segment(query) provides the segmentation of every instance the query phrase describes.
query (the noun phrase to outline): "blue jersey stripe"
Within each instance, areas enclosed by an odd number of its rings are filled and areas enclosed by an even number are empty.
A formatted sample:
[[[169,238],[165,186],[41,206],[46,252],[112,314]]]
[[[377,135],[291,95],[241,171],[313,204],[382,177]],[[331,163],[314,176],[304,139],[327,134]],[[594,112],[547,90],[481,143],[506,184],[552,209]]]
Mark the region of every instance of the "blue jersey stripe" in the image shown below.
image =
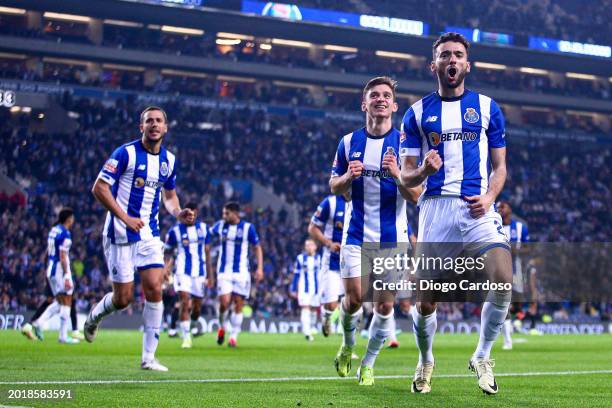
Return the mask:
[[[462,121],[462,132],[474,132],[478,135],[475,141],[462,141],[463,161],[463,178],[461,182],[461,196],[472,196],[481,194],[480,154],[479,145],[481,135],[480,131],[482,124],[482,119],[479,113],[478,118],[476,122],[472,123],[467,122],[463,116]],[[480,112],[480,103],[478,94],[474,93],[469,93],[460,101],[461,113],[466,112],[468,108],[474,108],[476,112]]]
[[[381,235],[380,242],[397,242],[396,219],[397,196],[398,190],[393,178],[380,178],[380,217]],[[397,148],[399,145],[399,134],[395,132],[385,137],[380,159],[381,163],[389,147],[392,148],[397,158],[398,152]]]
[[[435,93],[423,99],[422,106],[421,127],[425,136],[429,149],[436,149],[442,159],[444,156],[444,143],[440,142],[440,136],[442,133],[442,104],[440,99]],[[426,195],[440,195],[442,186],[444,185],[445,171],[443,163],[439,171],[433,175],[429,176],[427,180]],[[438,120],[428,123],[428,129],[425,131],[425,121],[429,118],[437,115]]]
[[[160,196],[160,192],[156,192],[152,204],[152,208],[149,223],[153,236],[159,236],[159,232],[158,219]],[[167,162],[167,152],[165,149],[161,149],[159,154],[157,158],[159,159],[159,168],[161,169],[163,163]],[[161,182],[166,179],[159,171],[158,176],[158,181]]]
[[[341,196],[336,196],[336,205],[335,214],[333,214],[333,223],[332,236],[331,238],[333,242],[342,243],[344,216],[346,208],[346,204],[345,199]],[[329,269],[331,270],[338,271],[340,268],[340,258],[338,252],[330,252]]]
[[[364,178],[360,177],[352,182],[352,190],[353,208],[349,225],[348,235],[346,243],[350,245],[359,245],[363,242],[364,230]],[[349,155],[349,161],[358,160],[363,162],[367,139],[364,129],[353,132],[350,144]],[[354,156],[358,153],[358,157]]]
[[[196,229],[198,237],[198,251],[199,269],[198,273],[200,277],[205,275],[205,270],[204,259],[205,257],[203,248],[207,233],[206,228],[202,228],[202,223],[196,223]]]
[[[141,146],[137,145],[135,149],[135,160],[134,181],[130,189],[129,202],[127,212],[129,216],[136,218],[140,218],[140,211],[144,197],[145,187],[144,183],[140,188],[136,186],[137,179],[147,180],[147,174],[146,169],[148,156],[146,151]],[[131,230],[126,227],[126,231],[128,242],[135,242],[140,240],[140,234]],[[145,169],[139,171],[139,167]]]
[[[237,226],[237,232],[242,230],[242,235],[239,239],[238,235],[237,235],[234,242],[234,252],[233,257],[232,272],[236,273],[240,273],[240,264],[242,244],[247,235],[247,231],[244,228],[245,224],[242,219]]]

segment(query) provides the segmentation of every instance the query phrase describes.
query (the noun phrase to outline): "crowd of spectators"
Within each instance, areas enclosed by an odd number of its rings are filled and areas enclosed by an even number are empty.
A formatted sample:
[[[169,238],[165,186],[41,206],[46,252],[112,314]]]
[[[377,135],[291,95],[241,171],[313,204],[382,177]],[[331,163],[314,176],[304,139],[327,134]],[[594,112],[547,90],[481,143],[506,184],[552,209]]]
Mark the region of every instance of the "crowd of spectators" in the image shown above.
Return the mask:
[[[392,0],[361,0],[357,2],[348,2],[337,0],[309,0],[294,2],[300,6],[307,6],[325,9],[332,9],[355,12],[355,3],[361,4],[360,13],[395,17],[423,21],[440,30],[448,26],[460,26],[479,29],[485,31],[498,32],[519,35],[532,35],[564,40],[609,45],[612,33],[607,25],[606,15],[603,11],[612,9],[610,0],[583,2],[575,0],[470,0],[459,2],[448,0],[432,2],[424,2],[417,0],[405,0],[400,2]]]
[[[144,50],[181,55],[208,57],[235,61],[279,65],[291,67],[310,68],[336,72],[378,75],[389,75],[399,79],[422,80],[432,80],[428,59],[419,58],[418,62],[377,56],[373,50],[359,50],[353,53],[328,51],[324,50],[315,57],[308,49],[273,45],[270,49],[262,49],[258,41],[244,40],[234,46],[216,45],[216,34],[207,32],[199,36],[179,35],[145,27],[135,28],[105,25],[102,45],[117,48]],[[606,78],[600,81],[566,78],[561,75],[559,79],[553,80],[547,75],[530,74],[511,69],[503,70],[479,69],[475,67],[469,77],[470,84],[529,92],[609,100],[611,96],[610,83]],[[143,72],[124,72],[120,74],[115,70],[104,70],[99,74],[93,75],[81,67],[46,65],[26,75],[47,78],[55,76],[56,81],[99,84],[126,89],[165,89],[167,80],[155,85],[145,86]],[[37,37],[73,42],[75,37],[74,23],[57,22],[57,30],[44,29]],[[7,32],[19,35],[33,36],[32,31],[7,23],[3,24],[0,16],[0,32]],[[195,87],[200,92],[210,87],[205,81],[199,81]],[[85,28],[79,42],[88,42]],[[172,89],[179,89],[180,84],[172,84]],[[24,69],[18,69],[18,73],[25,74]]]
[[[332,158],[339,136],[355,128],[359,124],[270,115],[262,111],[189,108],[177,102],[165,105],[172,125],[166,143],[177,154],[179,165],[178,189],[183,201],[195,201],[201,210],[201,217],[210,224],[219,218],[223,203],[230,199],[244,200],[239,196],[227,192],[219,179],[232,178],[256,181],[269,187],[287,203],[300,209],[298,226],[292,223],[285,212],[275,213],[266,208],[255,208],[248,204],[244,206],[245,217],[257,226],[264,249],[264,282],[254,287],[253,308],[258,316],[280,316],[293,314],[294,306],[287,293],[293,260],[300,251],[310,216],[318,203],[328,192],[327,182]],[[83,312],[108,289],[110,284],[101,249],[101,231],[105,211],[95,201],[89,191],[100,167],[115,146],[137,137],[138,111],[143,107],[132,101],[118,100],[114,105],[84,98],[76,99],[65,97],[62,102],[66,109],[77,113],[78,131],[74,134],[53,134],[32,132],[27,116],[12,117],[7,110],[0,111],[0,135],[9,147],[0,151],[0,171],[18,182],[29,194],[27,208],[20,208],[14,203],[0,202],[0,229],[5,232],[0,240],[1,292],[0,309],[32,309],[41,298],[44,286],[46,235],[60,207],[67,205],[75,209],[77,220],[74,228],[71,255],[80,308]],[[516,214],[527,221],[534,241],[609,241],[612,222],[607,206],[612,200],[609,163],[611,148],[602,144],[587,162],[574,145],[557,141],[515,140],[509,135],[509,174],[504,196],[510,201]],[[213,130],[197,130],[192,124],[201,119],[219,125]],[[167,214],[161,213],[162,236],[174,222]],[[411,205],[409,218],[416,230],[416,210]],[[459,308],[466,318],[475,312],[468,306]],[[451,308],[447,315],[456,316],[458,312]],[[141,292],[138,288],[136,300],[141,300]]]

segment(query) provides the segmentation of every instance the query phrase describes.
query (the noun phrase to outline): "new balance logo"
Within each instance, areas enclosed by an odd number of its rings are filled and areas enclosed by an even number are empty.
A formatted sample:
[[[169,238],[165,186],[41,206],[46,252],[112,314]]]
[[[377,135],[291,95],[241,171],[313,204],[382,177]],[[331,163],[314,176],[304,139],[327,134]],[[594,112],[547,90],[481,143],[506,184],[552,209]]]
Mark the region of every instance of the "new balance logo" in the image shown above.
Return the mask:
[[[139,165],[137,169],[140,170],[145,170],[146,166],[145,164],[140,164],[142,165]]]
[[[351,158],[359,158],[361,156],[361,152],[354,152],[351,156]]]
[[[438,116],[430,116],[426,119],[425,123],[434,122],[436,122],[438,118]]]

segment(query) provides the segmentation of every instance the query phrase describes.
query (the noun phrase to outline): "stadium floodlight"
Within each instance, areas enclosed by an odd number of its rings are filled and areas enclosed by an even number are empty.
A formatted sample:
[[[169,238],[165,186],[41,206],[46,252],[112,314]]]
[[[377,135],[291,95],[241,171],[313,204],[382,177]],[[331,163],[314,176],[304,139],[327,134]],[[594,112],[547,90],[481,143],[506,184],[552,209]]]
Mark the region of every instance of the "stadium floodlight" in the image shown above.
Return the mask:
[[[10,53],[0,52],[0,58],[13,59],[26,59],[27,57],[27,55],[23,54],[18,54]]]
[[[173,26],[166,25],[162,25],[161,27],[161,31],[166,32],[180,34],[196,36],[201,36],[204,34],[204,30],[198,29],[189,28]]]
[[[549,71],[543,69],[539,69],[527,67],[520,67],[519,70],[520,72],[529,74],[542,75],[548,75],[549,73]]]
[[[142,23],[133,22],[121,20],[107,19],[103,20],[104,24],[120,26],[126,27],[139,28],[143,27]]]
[[[26,10],[24,9],[8,7],[2,7],[4,6],[0,7],[0,14],[9,14],[22,15],[26,13]]]
[[[496,70],[506,70],[507,66],[502,64],[498,64],[481,62],[475,62],[476,67],[478,68]]]
[[[388,58],[403,59],[410,60],[415,58],[415,56],[411,54],[386,51],[378,50],[374,52],[376,56]]]
[[[217,38],[215,42],[216,42],[217,45],[221,45],[232,46],[237,45],[241,43],[241,40],[239,39],[231,39],[221,38]]]
[[[217,38],[232,39],[237,39],[241,40],[252,41],[254,40],[254,36],[240,34],[225,32],[218,32],[217,34]]]
[[[73,21],[87,23],[91,22],[91,18],[86,16],[69,14],[52,12],[44,12],[43,17],[49,19],[58,20]]]
[[[359,50],[357,48],[353,47],[340,46],[336,45],[325,44],[324,46],[323,44],[323,49],[329,51],[344,52],[351,53],[355,53]]]
[[[264,43],[260,44],[260,49],[265,50],[270,50],[272,49],[272,45],[267,43]]]
[[[274,38],[272,40],[272,44],[276,45],[289,46],[296,47],[309,48],[313,46],[313,44],[309,42],[282,39]]]
[[[570,72],[568,72],[564,75],[568,78],[579,79],[595,81],[597,80],[597,77],[594,75],[578,73]]]

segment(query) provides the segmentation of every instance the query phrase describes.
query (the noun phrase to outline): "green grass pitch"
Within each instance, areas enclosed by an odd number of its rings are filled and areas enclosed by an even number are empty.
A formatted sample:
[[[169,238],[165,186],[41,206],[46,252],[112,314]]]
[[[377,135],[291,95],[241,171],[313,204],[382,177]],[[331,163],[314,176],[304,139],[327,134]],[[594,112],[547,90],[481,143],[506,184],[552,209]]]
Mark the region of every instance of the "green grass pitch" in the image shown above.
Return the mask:
[[[157,354],[161,362],[169,367],[169,373],[146,372],[139,369],[141,341],[141,333],[133,331],[101,330],[94,344],[59,345],[56,332],[47,332],[45,342],[29,341],[18,332],[0,331],[0,405],[16,406],[141,407],[416,407],[512,407],[580,408],[612,406],[612,339],[611,335],[591,336],[560,335],[556,336],[516,336],[527,340],[510,351],[502,351],[499,338],[492,355],[496,360],[495,374],[511,374],[497,377],[500,391],[496,396],[486,396],[477,388],[476,380],[467,369],[467,361],[477,341],[476,335],[437,335],[434,346],[436,362],[431,395],[410,394],[410,384],[417,358],[416,348],[411,334],[400,335],[401,347],[395,350],[383,349],[375,366],[376,384],[372,387],[359,387],[354,377],[343,379],[336,378],[333,359],[340,342],[340,336],[325,338],[318,334],[314,343],[307,343],[301,335],[241,334],[238,349],[217,346],[213,333],[194,339],[194,349],[180,350],[180,340],[162,336]],[[71,401],[8,399],[8,391],[14,389],[68,389],[72,390],[74,397]],[[83,381],[79,384],[13,384],[34,381]],[[366,340],[359,337],[356,352],[361,355],[364,351]],[[89,382],[112,380],[117,382],[98,384]],[[354,361],[352,373],[356,371],[358,361]],[[245,379],[224,382],[223,379]],[[589,375],[584,371],[599,371]]]

